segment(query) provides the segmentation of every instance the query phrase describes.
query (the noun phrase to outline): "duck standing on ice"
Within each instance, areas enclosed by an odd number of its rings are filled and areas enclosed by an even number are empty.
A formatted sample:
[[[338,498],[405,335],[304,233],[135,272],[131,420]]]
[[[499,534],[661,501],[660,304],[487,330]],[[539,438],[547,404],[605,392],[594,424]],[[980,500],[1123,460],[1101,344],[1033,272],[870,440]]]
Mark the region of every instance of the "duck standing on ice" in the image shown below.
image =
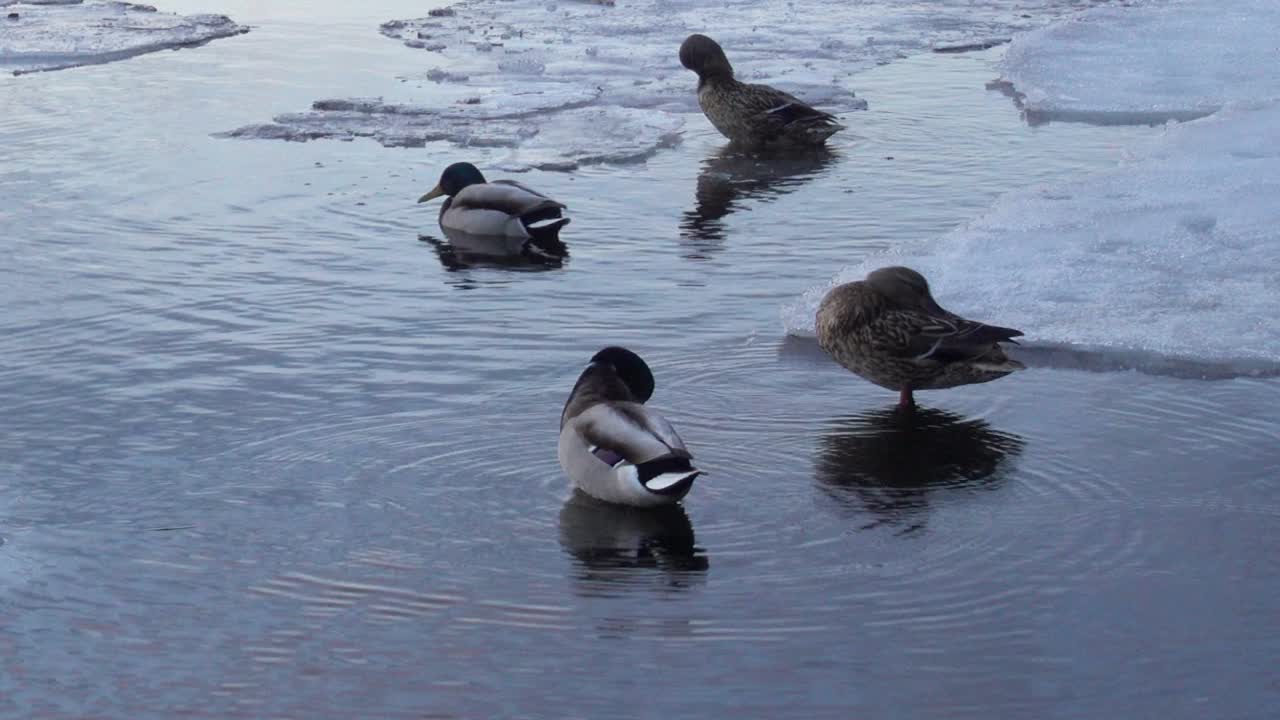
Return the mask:
[[[827,138],[845,128],[830,114],[816,109],[792,95],[766,85],[743,83],[735,79],[732,67],[720,45],[705,35],[693,34],[682,43],[679,54],[682,65],[698,74],[698,98],[701,109],[714,127],[733,142],[749,146],[757,146],[786,143],[811,146],[823,144]]]
[[[1025,366],[1007,357],[999,343],[1024,335],[1021,331],[967,320],[940,307],[932,297],[928,283],[921,274],[907,267],[884,267],[869,273],[864,280],[842,284],[832,289],[822,300],[816,314],[816,328],[819,345],[842,366],[879,386],[900,392],[900,407],[914,407],[913,390],[938,389],[993,381]]]

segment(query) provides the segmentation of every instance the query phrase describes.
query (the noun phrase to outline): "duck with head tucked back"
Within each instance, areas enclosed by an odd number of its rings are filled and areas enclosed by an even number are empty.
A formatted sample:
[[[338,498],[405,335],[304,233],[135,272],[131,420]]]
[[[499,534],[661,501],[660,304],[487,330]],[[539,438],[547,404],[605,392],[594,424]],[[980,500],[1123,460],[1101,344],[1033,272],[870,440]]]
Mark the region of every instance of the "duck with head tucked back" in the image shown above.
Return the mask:
[[[819,344],[839,364],[873,383],[900,393],[900,407],[914,407],[913,390],[937,389],[988,382],[1025,367],[1007,356],[999,343],[1024,335],[1022,331],[970,321],[945,310],[933,298],[923,275],[907,267],[884,267],[870,273],[864,280],[839,285],[827,293],[816,312],[816,327]]]
[[[447,196],[440,211],[439,222],[443,228],[477,236],[494,236],[548,241],[557,239],[560,229],[570,221],[562,215],[567,206],[514,181],[502,180],[487,182],[480,170],[470,163],[460,162],[448,166],[443,172],[437,185],[419,199],[419,204],[441,196]]]
[[[830,114],[816,109],[794,96],[766,85],[743,83],[735,79],[733,69],[720,45],[705,35],[693,34],[684,41],[679,52],[681,64],[699,75],[697,94],[700,106],[707,118],[718,131],[732,141],[746,146],[759,146],[773,144],[820,145],[830,136],[845,128]]]
[[[644,507],[653,507],[674,504],[686,495],[700,472],[692,464],[692,456],[669,422],[654,410],[644,405],[654,391],[653,375],[645,362],[632,351],[614,345],[596,353],[578,379],[562,412],[558,453],[561,466],[574,485],[587,494],[605,502]]]

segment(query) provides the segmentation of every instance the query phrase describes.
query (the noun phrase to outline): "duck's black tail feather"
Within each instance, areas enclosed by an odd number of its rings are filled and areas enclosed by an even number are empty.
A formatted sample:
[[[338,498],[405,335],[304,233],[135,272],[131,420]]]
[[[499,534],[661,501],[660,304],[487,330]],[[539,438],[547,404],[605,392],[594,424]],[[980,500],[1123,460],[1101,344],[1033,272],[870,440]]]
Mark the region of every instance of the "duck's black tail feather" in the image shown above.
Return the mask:
[[[526,228],[532,238],[539,241],[549,241],[556,240],[559,235],[560,229],[570,222],[570,218],[559,218],[552,220],[547,220],[537,223],[531,223],[526,220],[524,224]]]
[[[652,492],[664,495],[673,495],[679,498],[688,493],[693,482],[701,473],[692,464],[686,452],[668,455],[638,464],[636,468],[641,483]]]

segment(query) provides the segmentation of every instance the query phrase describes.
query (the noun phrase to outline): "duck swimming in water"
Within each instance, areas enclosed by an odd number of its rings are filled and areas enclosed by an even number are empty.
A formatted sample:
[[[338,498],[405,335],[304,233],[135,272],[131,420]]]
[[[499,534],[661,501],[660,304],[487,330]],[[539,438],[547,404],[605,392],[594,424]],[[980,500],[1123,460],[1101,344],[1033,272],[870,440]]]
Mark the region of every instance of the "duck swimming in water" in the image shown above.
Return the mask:
[[[732,67],[720,45],[705,35],[693,34],[682,43],[679,54],[682,65],[698,74],[698,98],[701,109],[714,127],[733,142],[750,146],[784,143],[803,145],[821,145],[828,137],[845,128],[830,114],[816,109],[794,96],[766,85],[743,83],[735,79]]]
[[[491,236],[548,241],[557,239],[560,229],[571,221],[562,215],[567,206],[510,179],[487,182],[480,170],[470,163],[458,162],[447,167],[434,188],[417,201],[422,203],[443,195],[447,197],[441,208],[439,222],[442,228],[478,236]]]
[[[968,320],[942,309],[932,297],[927,280],[919,273],[907,267],[886,267],[871,272],[864,280],[843,284],[832,289],[822,300],[816,314],[816,327],[819,344],[839,364],[873,383],[900,393],[900,406],[914,406],[913,391],[989,382],[1025,367],[1007,356],[999,343],[1024,335],[1021,331]]]
[[[674,504],[686,495],[700,472],[692,464],[692,456],[669,422],[654,410],[644,405],[654,391],[654,380],[648,365],[632,351],[617,346],[605,348],[595,354],[578,379],[562,412],[558,453],[561,466],[576,488],[597,499],[616,504],[651,507]]]

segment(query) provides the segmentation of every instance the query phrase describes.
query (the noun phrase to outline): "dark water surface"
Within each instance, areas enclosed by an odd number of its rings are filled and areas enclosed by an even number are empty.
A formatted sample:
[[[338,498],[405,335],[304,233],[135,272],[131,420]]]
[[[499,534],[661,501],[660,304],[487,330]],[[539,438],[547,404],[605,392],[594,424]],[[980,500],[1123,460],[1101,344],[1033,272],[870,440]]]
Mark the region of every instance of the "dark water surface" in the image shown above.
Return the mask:
[[[208,136],[330,95],[380,94],[417,54],[376,35],[375,22],[424,11],[394,6],[367,18],[240,15],[258,28],[240,39],[98,67],[0,81],[0,298],[0,717],[125,717],[559,717],[1268,718],[1280,707],[1280,417],[1277,379],[1194,380],[1135,372],[1091,372],[1041,366],[993,384],[921,396],[928,408],[909,418],[892,410],[893,397],[834,366],[807,340],[784,337],[778,308],[867,252],[949,230],[1010,189],[1107,165],[1151,129],[1022,124],[1007,98],[983,89],[994,53],[917,57],[865,73],[856,89],[871,103],[830,152],[770,166],[727,154],[701,118],[691,118],[682,144],[644,164],[520,178],[572,205],[565,262],[507,266],[459,253],[413,201],[459,153],[443,146],[401,151],[366,142],[254,143]],[[654,403],[668,413],[707,470],[682,508],[655,515],[570,498],[554,452],[560,406],[581,365],[599,346],[616,341],[647,356],[659,381]]]

